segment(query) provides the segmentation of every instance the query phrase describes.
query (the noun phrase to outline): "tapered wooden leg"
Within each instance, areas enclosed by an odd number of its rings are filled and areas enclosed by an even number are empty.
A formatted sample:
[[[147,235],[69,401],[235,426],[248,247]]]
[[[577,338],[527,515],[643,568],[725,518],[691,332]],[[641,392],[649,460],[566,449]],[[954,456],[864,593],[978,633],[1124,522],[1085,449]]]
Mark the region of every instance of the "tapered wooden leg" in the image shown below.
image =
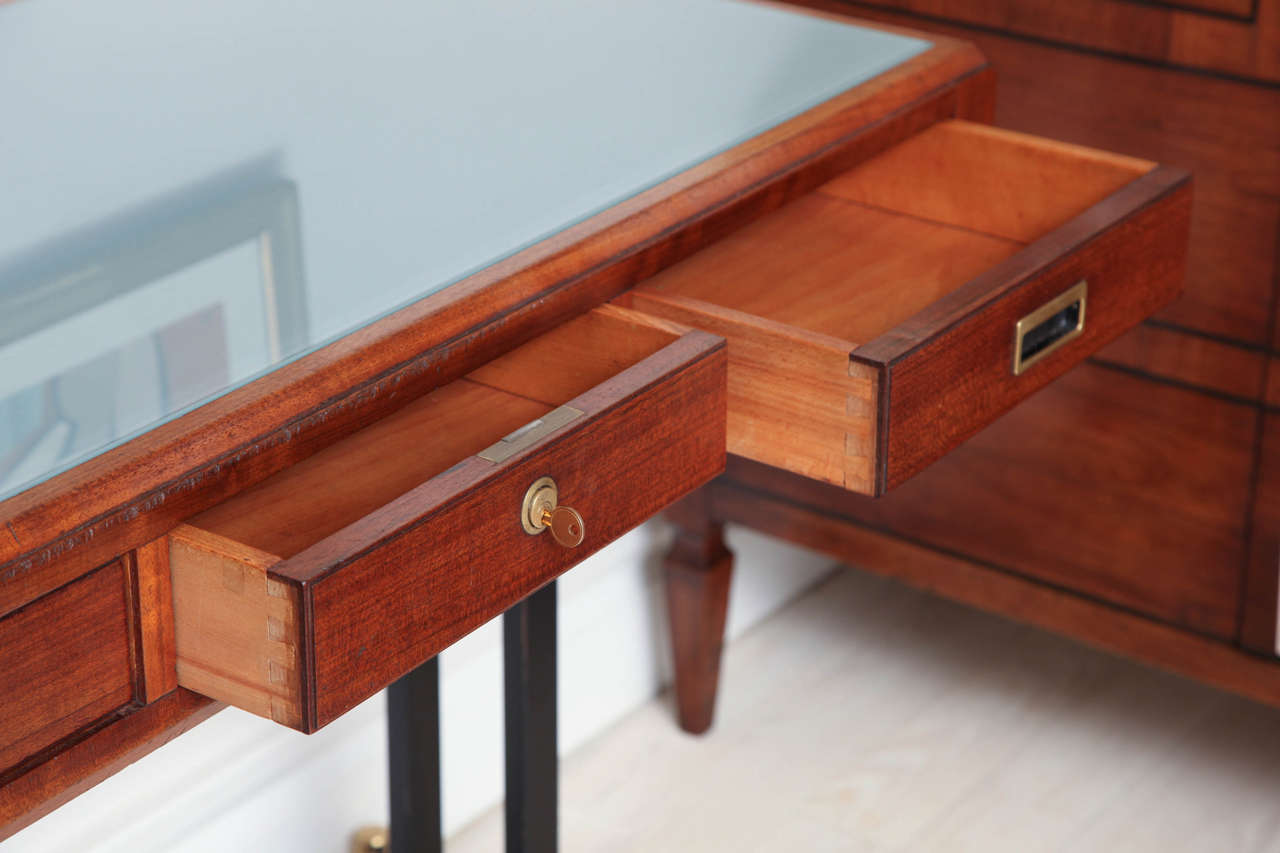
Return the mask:
[[[707,496],[700,491],[668,509],[665,516],[677,526],[677,537],[664,562],[668,611],[674,661],[676,705],[679,725],[687,732],[701,734],[708,730],[713,719],[733,562],[733,556],[723,542],[723,526],[711,518]]]

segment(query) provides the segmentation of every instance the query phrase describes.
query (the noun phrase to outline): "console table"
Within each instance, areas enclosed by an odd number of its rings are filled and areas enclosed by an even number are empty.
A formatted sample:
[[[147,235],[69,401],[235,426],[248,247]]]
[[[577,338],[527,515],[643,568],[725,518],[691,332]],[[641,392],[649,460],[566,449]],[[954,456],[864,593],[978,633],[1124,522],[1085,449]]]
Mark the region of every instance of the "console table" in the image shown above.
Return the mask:
[[[682,723],[695,730],[709,723],[731,560],[718,536],[729,519],[845,555],[860,547],[844,503],[890,492],[1174,299],[1183,283],[1190,204],[1189,174],[1154,162],[991,127],[995,76],[968,43],[756,4],[582,3],[526,10],[484,3],[449,11],[323,6],[303,24],[281,10],[229,7],[180,13],[148,0],[127,0],[58,21],[59,0],[6,5],[6,97],[23,134],[5,139],[0,280],[4,445],[0,447],[0,825],[8,835],[228,704],[307,733],[317,730],[390,684],[393,751],[393,838],[439,831],[430,809],[435,654],[499,613],[507,615],[509,842],[530,850],[554,846],[554,578],[667,506],[682,530],[668,566]],[[1037,620],[1161,660],[1181,643],[1217,653],[1204,677],[1239,652],[1120,612],[1110,619]],[[1065,594],[931,577],[925,582],[999,610],[1021,612],[1041,593],[1051,614],[1072,607]],[[1271,665],[1251,660],[1257,693],[1273,689]]]

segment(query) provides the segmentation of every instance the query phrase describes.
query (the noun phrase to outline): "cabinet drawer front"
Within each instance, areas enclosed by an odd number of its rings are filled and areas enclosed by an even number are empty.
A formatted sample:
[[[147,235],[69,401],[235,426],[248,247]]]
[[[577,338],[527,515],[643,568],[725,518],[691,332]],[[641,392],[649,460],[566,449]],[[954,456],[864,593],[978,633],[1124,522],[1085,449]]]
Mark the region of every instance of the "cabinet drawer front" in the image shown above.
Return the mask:
[[[135,691],[131,662],[133,652],[128,610],[130,578],[122,562],[116,561],[55,591],[0,620],[0,782],[7,780],[42,749],[133,703]]]
[[[178,677],[182,685],[307,732],[321,727],[724,469],[726,355],[723,341],[702,332],[685,332],[607,307],[544,336],[451,386],[408,408],[401,423],[376,425],[315,458],[175,530],[170,539],[177,627]],[[531,535],[521,522],[522,505],[531,484],[545,476],[557,482],[559,503],[576,509],[584,520],[581,545],[563,548],[549,532]],[[449,445],[426,477],[407,489],[401,481],[410,454],[440,455],[438,445]],[[542,427],[518,429],[533,405]]]
[[[1187,174],[1143,161],[959,121],[943,121],[857,166],[813,192],[659,274],[619,300],[623,305],[720,334],[729,340],[729,451],[864,494],[881,494],[928,466],[1020,401],[1171,301],[1182,287],[1189,224],[1190,186]]]

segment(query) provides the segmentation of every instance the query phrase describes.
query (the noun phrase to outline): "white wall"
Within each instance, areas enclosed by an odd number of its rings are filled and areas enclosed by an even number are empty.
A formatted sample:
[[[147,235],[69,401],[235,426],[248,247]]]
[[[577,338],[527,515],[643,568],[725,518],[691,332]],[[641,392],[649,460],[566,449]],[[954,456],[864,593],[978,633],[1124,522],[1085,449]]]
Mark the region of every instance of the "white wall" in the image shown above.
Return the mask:
[[[186,851],[272,850],[317,853],[346,851],[350,833],[361,824],[385,824],[387,794],[384,701],[381,693],[315,735],[305,736],[233,709],[224,711],[3,843],[4,853]],[[670,540],[670,529],[656,520],[627,535],[564,576],[559,589],[560,749],[562,755],[592,738],[650,698],[669,680],[665,619],[656,562]],[[449,834],[502,800],[501,627],[497,619],[462,640],[442,656],[443,781],[445,831]],[[794,549],[746,530],[730,529],[728,542],[737,556],[727,635],[735,638],[822,577],[831,564],[828,558]]]

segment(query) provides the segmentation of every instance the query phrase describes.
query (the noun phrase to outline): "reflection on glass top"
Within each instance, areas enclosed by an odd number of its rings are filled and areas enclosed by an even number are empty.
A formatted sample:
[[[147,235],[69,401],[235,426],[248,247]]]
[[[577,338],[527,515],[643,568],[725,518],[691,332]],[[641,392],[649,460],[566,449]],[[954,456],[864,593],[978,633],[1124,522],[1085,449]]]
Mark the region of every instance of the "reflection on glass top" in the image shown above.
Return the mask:
[[[35,0],[0,6],[0,93],[7,129],[0,137],[0,496],[10,495],[663,180],[921,52],[926,42],[754,4],[715,0],[556,0],[535,4],[486,0],[456,4],[314,2],[305,9],[237,0],[194,5],[145,0]]]

